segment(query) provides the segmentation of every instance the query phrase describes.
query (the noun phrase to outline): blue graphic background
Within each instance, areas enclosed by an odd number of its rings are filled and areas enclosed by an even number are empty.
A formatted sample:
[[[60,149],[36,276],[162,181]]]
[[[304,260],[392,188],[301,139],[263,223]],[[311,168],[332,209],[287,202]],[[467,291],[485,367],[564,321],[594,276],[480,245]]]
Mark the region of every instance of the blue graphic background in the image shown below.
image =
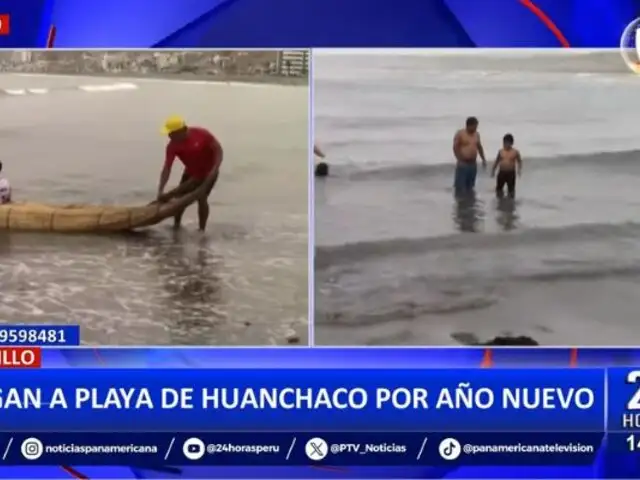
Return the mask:
[[[283,48],[338,47],[559,47],[564,44],[548,25],[552,22],[570,47],[617,47],[624,27],[640,14],[640,0],[489,0],[478,2],[463,0],[294,0],[182,0],[178,2],[163,0],[112,0],[100,2],[81,0],[0,0],[0,13],[11,14],[11,35],[0,38],[0,47],[45,47],[49,28],[53,25],[57,27],[56,47],[130,48],[165,47],[279,47]]]

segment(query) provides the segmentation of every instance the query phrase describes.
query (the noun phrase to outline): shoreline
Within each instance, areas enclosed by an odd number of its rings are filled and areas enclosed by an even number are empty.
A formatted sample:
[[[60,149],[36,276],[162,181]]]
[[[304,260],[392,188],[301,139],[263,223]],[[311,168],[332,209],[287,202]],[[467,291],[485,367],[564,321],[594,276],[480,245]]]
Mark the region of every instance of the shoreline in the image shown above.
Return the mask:
[[[48,72],[36,71],[2,70],[0,74],[7,74],[37,76],[93,77],[98,78],[113,78],[139,80],[157,80],[211,83],[238,83],[260,85],[272,85],[298,87],[309,87],[309,77],[293,77],[269,75],[234,75],[224,74],[216,75],[192,73],[148,73],[126,72]]]

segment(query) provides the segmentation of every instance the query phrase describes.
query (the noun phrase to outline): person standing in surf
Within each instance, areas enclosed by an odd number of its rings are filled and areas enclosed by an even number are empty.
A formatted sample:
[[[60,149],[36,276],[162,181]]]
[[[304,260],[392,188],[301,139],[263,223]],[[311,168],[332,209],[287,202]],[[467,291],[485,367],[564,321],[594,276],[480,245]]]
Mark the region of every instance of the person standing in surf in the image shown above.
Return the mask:
[[[477,173],[477,157],[480,156],[482,163],[482,167],[486,168],[487,164],[478,128],[479,122],[476,117],[467,117],[465,128],[460,130],[455,134],[453,142],[453,151],[456,161],[456,167],[454,181],[454,186],[456,195],[464,195],[474,192]]]
[[[216,185],[223,156],[223,151],[220,142],[205,128],[187,126],[186,122],[180,117],[175,116],[166,120],[162,132],[170,138],[166,148],[166,152],[164,164],[160,177],[158,189],[158,201],[163,195],[164,189],[170,177],[173,164],[176,157],[182,162],[185,168],[180,183],[181,184],[193,179],[198,183],[204,182],[211,173],[215,171],[215,177],[210,187],[204,196],[198,200],[199,231],[204,231],[209,217],[209,209],[208,198],[211,192]],[[174,228],[180,228],[184,209],[174,217]]]
[[[514,138],[512,134],[507,133],[503,138],[503,148],[499,150],[494,164],[492,170],[491,175],[493,178],[498,170],[496,182],[496,196],[501,199],[504,195],[504,188],[507,187],[507,193],[510,198],[515,198],[516,180],[516,174],[520,177],[522,170],[522,159],[519,151],[513,147],[514,142]]]
[[[0,176],[0,204],[4,204],[11,203],[11,193],[12,193],[10,184],[8,180],[4,176]],[[1,161],[0,164],[0,172],[2,172],[3,165]]]

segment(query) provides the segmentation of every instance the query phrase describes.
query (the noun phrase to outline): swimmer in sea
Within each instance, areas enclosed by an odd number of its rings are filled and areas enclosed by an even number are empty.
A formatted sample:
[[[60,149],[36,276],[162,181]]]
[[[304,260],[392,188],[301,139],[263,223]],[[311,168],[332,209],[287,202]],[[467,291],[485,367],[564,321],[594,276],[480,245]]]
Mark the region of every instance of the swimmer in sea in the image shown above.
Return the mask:
[[[320,177],[324,177],[328,176],[329,171],[329,167],[327,163],[322,161],[317,163],[315,167],[315,176]],[[314,144],[313,150],[315,155],[321,159],[325,159],[325,154],[318,146]]]
[[[508,198],[515,198],[516,180],[516,176],[521,176],[522,170],[522,159],[519,150],[513,147],[514,141],[513,135],[508,133],[503,138],[503,148],[499,150],[491,174],[494,178],[497,170],[496,187],[496,196],[503,199],[505,186],[507,189]]]

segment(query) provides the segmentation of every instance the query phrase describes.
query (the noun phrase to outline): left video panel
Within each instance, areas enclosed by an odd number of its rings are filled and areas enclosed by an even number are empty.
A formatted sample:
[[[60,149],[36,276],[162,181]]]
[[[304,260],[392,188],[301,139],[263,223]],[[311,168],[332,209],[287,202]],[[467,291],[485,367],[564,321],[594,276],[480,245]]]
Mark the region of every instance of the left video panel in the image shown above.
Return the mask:
[[[308,345],[309,51],[94,51],[0,51],[0,101],[11,114],[0,118],[2,184],[12,187],[0,208],[0,323],[80,325],[82,343],[97,345]]]

